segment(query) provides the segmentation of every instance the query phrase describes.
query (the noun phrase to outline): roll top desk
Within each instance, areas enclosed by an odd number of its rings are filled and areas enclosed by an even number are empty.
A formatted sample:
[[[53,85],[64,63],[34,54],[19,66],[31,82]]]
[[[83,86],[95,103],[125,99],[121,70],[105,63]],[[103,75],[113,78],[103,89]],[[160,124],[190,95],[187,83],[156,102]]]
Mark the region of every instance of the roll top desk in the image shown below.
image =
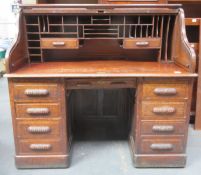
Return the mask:
[[[75,133],[82,132],[87,128],[89,132],[94,127],[93,122],[97,120],[102,120],[109,125],[106,135],[110,134],[110,130],[114,129],[117,136],[128,138],[135,167],[184,167],[186,160],[186,147],[192,90],[193,78],[197,76],[195,72],[195,54],[187,40],[185,30],[184,14],[179,5],[111,5],[107,4],[101,5],[76,5],[22,5],[19,17],[19,33],[15,43],[8,54],[7,67],[12,115],[16,152],[15,161],[18,168],[48,168],[69,167],[70,150]]]

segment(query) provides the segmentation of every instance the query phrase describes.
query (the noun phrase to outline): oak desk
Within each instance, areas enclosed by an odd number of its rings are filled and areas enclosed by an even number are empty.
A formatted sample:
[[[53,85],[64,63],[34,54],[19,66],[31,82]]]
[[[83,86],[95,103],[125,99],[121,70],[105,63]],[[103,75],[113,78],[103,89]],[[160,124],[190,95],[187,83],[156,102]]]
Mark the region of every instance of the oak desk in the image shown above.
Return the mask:
[[[69,167],[69,160],[71,144],[76,133],[83,133],[99,126],[95,123],[98,121],[107,126],[103,131],[109,136],[111,131],[115,131],[115,137],[121,136],[125,139],[129,139],[133,159],[136,167],[184,167],[186,160],[186,147],[192,90],[193,78],[197,76],[195,72],[195,55],[186,38],[183,12],[179,5],[41,5],[34,6],[23,6],[19,18],[19,33],[18,38],[9,53],[7,65],[11,105],[16,151],[16,167],[21,168]]]

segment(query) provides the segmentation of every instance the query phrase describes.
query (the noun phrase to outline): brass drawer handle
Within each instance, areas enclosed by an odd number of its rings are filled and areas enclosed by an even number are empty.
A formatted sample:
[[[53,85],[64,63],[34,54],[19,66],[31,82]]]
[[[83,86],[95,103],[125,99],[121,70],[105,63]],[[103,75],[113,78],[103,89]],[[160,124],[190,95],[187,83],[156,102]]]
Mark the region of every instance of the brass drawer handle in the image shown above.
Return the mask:
[[[151,144],[150,147],[152,150],[172,150],[173,149],[173,145],[168,143],[166,144]]]
[[[25,95],[30,96],[47,96],[49,93],[50,92],[46,89],[26,89],[24,93]]]
[[[33,133],[46,133],[50,132],[51,128],[47,126],[30,126],[27,128],[28,132]]]
[[[52,42],[53,46],[65,46],[65,42]]]
[[[158,132],[170,132],[174,131],[174,126],[170,125],[154,125],[152,128],[153,131]]]
[[[32,150],[37,151],[45,151],[50,150],[52,146],[50,145],[52,144],[32,144],[28,147]]]
[[[149,46],[149,42],[145,41],[138,41],[140,42],[136,42],[136,46],[141,46],[141,47],[145,46]]]
[[[153,113],[158,114],[172,114],[176,112],[176,109],[173,107],[165,106],[163,107],[154,107],[153,109]]]
[[[49,109],[47,108],[27,108],[26,112],[29,114],[36,115],[45,115],[49,114]]]
[[[174,88],[155,88],[154,91],[155,94],[158,95],[176,95],[177,94],[177,90]]]
[[[119,81],[117,82],[111,82],[112,85],[125,85],[129,83],[123,81]]]
[[[89,82],[84,82],[82,83],[77,83],[76,86],[78,87],[91,86],[91,83]]]
[[[107,81],[97,81],[96,83],[100,85],[105,85],[110,83]]]

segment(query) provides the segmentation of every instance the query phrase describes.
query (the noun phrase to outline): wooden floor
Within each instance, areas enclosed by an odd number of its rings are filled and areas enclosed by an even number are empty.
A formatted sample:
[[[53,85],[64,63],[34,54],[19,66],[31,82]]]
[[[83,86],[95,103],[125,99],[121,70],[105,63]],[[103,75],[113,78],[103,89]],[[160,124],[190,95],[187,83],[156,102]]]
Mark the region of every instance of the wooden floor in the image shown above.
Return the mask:
[[[164,64],[156,62],[148,62],[150,63],[145,62],[123,61],[109,61],[88,61],[66,62],[49,62],[30,64],[20,69],[13,73],[5,75],[8,77],[70,77],[68,78],[75,77],[132,77],[183,77],[181,76],[189,77],[196,76],[196,74],[189,73],[182,68],[173,64]]]

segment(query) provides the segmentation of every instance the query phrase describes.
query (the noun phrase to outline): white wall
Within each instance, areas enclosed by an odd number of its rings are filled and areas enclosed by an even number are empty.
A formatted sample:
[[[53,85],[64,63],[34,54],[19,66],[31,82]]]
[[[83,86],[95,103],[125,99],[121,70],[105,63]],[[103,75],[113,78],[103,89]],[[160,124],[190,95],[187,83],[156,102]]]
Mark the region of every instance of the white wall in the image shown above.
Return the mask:
[[[0,9],[1,7],[0,16],[0,38],[11,38],[15,37],[16,31],[15,19],[15,15],[12,12],[12,6],[11,6],[13,2],[13,0],[0,0]]]

